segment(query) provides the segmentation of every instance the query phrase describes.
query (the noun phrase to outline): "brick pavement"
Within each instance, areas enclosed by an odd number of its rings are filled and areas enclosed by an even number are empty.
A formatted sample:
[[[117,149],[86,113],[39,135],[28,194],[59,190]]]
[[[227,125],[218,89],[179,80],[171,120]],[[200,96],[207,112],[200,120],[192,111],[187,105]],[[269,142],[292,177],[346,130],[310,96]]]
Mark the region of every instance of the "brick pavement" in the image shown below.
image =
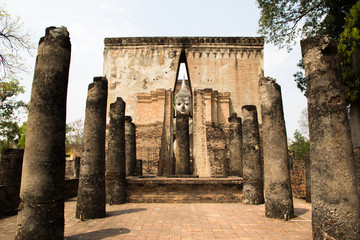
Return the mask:
[[[107,205],[107,217],[102,219],[89,220],[81,221],[74,218],[75,212],[76,201],[73,199],[66,202],[65,215],[65,240],[71,240],[90,239],[94,240],[103,239],[135,239],[148,240],[155,239],[159,240],[168,239],[180,240],[187,239],[296,239],[312,239],[311,230],[311,205],[302,200],[294,199],[295,213],[298,217],[286,222],[283,220],[269,219],[264,216],[264,204],[255,206],[246,205],[239,203],[206,203],[184,204],[154,203],[129,203],[121,205]],[[0,240],[13,240],[16,229],[16,216],[0,219]]]

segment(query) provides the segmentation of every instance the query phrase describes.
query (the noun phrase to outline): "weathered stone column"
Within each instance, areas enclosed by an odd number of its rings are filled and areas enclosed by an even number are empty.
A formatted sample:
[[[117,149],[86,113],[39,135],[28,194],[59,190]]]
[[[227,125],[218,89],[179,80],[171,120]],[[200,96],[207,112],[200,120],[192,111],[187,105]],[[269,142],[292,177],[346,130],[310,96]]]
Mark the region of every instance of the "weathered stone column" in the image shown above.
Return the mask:
[[[187,174],[191,174],[190,169],[190,155],[189,134],[189,115],[187,114],[177,114],[176,119],[176,145],[177,143],[176,152],[176,161],[175,174],[180,175]]]
[[[66,103],[69,67],[70,63],[71,45],[68,32],[65,27],[58,28],[52,27],[48,27],[46,31],[45,37],[41,38],[39,43],[29,108],[26,137],[26,148],[24,154],[21,190],[20,197],[22,202],[18,215],[18,226],[16,239],[64,239],[64,190],[65,168],[65,134],[66,112]]]
[[[359,147],[360,145],[360,104],[360,100],[357,101],[350,104],[350,124],[351,132],[353,147]]]
[[[20,196],[19,198],[21,179],[24,150],[20,149],[3,149],[1,156],[0,167],[0,186],[6,187],[7,197],[7,202],[3,206],[5,207],[4,212],[0,211],[0,219],[5,215],[12,214],[16,214],[20,201]]]
[[[125,116],[125,146],[126,172],[126,176],[132,176],[136,175],[136,129],[135,125],[132,121],[132,118],[129,116]]]
[[[301,41],[301,45],[306,77],[310,141],[311,175],[312,227],[313,239],[359,239],[360,233],[360,213],[353,153],[347,108],[342,79],[339,59],[335,42],[325,36],[305,39]]]
[[[359,99],[350,104],[350,124],[351,134],[352,138],[353,148],[360,147],[360,99]],[[352,58],[353,62],[352,63],[354,72],[359,73],[360,71],[360,49],[357,49],[355,53],[353,53]]]
[[[357,188],[359,196],[359,202],[360,200],[360,147],[355,147],[354,150],[354,161],[356,176],[357,184]]]
[[[110,104],[110,119],[108,141],[108,146],[106,164],[106,197],[108,202],[112,204],[121,204],[126,202],[126,179],[125,134],[125,103],[122,98],[118,97],[115,102]]]
[[[281,92],[280,86],[276,83],[274,79],[268,78],[261,78],[259,84],[259,91],[261,103],[262,121],[262,133],[263,145],[265,193],[265,215],[268,217],[282,219],[285,215],[290,218],[294,216],[292,193],[291,186],[287,147],[287,138],[283,110]]]
[[[137,176],[141,176],[143,175],[142,172],[143,172],[142,167],[142,160],[140,159],[138,160],[136,160],[136,174]]]
[[[172,171],[171,171],[174,166],[172,166],[171,161],[173,161],[173,113],[174,109],[173,102],[173,91],[169,90],[165,90],[164,111],[163,124],[161,142],[160,157],[159,162],[158,175],[160,176],[167,175],[171,175]]]
[[[74,178],[79,178],[80,166],[80,160],[81,158],[77,156],[77,157],[74,158]]]
[[[78,194],[76,210],[76,218],[80,218],[80,214],[85,219],[101,218],[105,216],[106,211],[105,186],[105,141],[106,119],[107,91],[107,80],[103,77],[94,77],[94,82],[89,85],[88,90],[88,94],[86,106],[83,141],[84,149],[83,157],[81,158]]]
[[[306,183],[306,187],[305,185],[306,192],[305,196],[306,202],[311,203],[311,182],[310,165],[310,153],[308,152],[305,157],[305,171]]]
[[[229,162],[229,175],[232,176],[238,176],[242,177],[243,175],[243,170],[242,149],[242,131],[241,118],[237,117],[237,113],[233,113],[228,119],[230,123],[229,140],[230,161]]]
[[[200,89],[194,91],[194,106],[193,129],[193,154],[194,162],[193,167],[194,171],[193,175],[197,175],[200,177],[210,177],[210,166],[208,158],[207,148],[206,133],[206,125],[205,120],[206,112],[205,105],[204,90],[198,90]]]
[[[243,175],[244,181],[242,202],[246,204],[260,204],[264,203],[264,196],[262,176],[261,153],[259,131],[257,112],[256,106],[252,105],[247,105],[242,107],[242,114],[243,120],[242,127],[243,137],[242,135],[243,169]]]

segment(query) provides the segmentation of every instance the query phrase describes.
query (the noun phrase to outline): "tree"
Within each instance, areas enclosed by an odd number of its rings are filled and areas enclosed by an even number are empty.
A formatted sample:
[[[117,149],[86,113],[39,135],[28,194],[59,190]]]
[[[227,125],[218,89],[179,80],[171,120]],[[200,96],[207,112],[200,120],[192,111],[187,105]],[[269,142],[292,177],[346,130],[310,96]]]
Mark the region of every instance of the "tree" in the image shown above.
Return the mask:
[[[13,17],[6,11],[0,6],[0,66],[1,66],[0,73],[1,78],[7,77],[11,79],[14,79],[17,73],[24,71],[26,68],[24,61],[21,54],[24,50],[30,53],[33,49],[33,45],[31,43],[29,34],[23,31],[23,25],[20,21],[20,17]]]
[[[84,124],[82,119],[78,119],[73,122],[66,124],[66,141],[65,143],[66,149],[72,149],[74,154],[74,155],[78,155],[80,156],[82,152],[83,140],[83,128]]]
[[[19,94],[24,93],[24,87],[20,85],[20,81],[19,73],[23,72],[27,70],[24,59],[21,57],[24,50],[30,54],[34,46],[30,42],[30,36],[23,31],[23,25],[20,21],[20,17],[13,17],[0,6],[0,151],[5,147],[11,147],[18,136],[20,116],[27,106],[23,101],[16,100],[16,98]]]
[[[18,101],[14,98],[25,91],[24,90],[17,80],[1,80],[0,83],[0,145],[1,143],[0,150],[1,152],[3,148],[8,148],[14,145],[14,141],[18,136],[20,116],[26,109],[26,104],[22,101]]]
[[[21,148],[19,149],[24,149],[25,147],[26,130],[27,128],[27,122],[24,122],[22,126],[19,128],[18,133],[19,138],[17,142],[17,147]]]
[[[357,0],[279,0],[275,1],[269,0],[257,0],[258,6],[261,10],[261,13],[259,21],[259,33],[263,35],[266,41],[280,47],[288,47],[289,50],[298,40],[298,38],[302,38],[312,36],[319,34],[327,34],[334,39],[338,39],[344,27],[346,15]]]
[[[294,43],[300,38],[308,37],[316,35],[328,35],[338,43],[338,50],[340,57],[342,73],[345,89],[346,100],[350,107],[350,127],[352,131],[352,140],[354,146],[360,146],[360,134],[358,129],[360,129],[360,61],[360,1],[356,0],[278,0],[274,1],[266,0],[257,0],[259,8],[261,9],[261,16],[259,22],[260,27],[259,32],[264,35],[266,42],[275,44],[280,47],[287,46],[289,51]],[[298,88],[306,95],[306,85],[303,62],[300,60],[298,64],[300,70],[294,75]]]
[[[310,150],[310,143],[308,139],[301,134],[299,130],[295,130],[294,137],[294,141],[293,139],[289,147],[289,149],[290,149],[294,151],[294,160],[305,160],[305,158],[307,154]]]
[[[356,54],[360,54],[360,1],[351,8],[349,13],[346,19],[344,30],[340,35],[338,47],[338,51],[342,60],[342,70],[343,78],[345,82],[345,92],[347,98],[351,103],[357,101],[360,95],[360,69],[353,70],[360,67],[354,65],[354,58]],[[356,64],[360,65],[359,63]]]
[[[280,47],[287,47],[289,51],[293,45],[301,38],[326,34],[337,41],[340,39],[340,34],[344,31],[347,15],[352,7],[357,3],[357,0],[280,0],[276,1],[264,0],[257,0],[259,8],[261,9],[261,14],[259,22],[259,33],[264,35],[266,41]],[[343,70],[343,75],[347,90],[347,95],[349,100],[353,101],[358,98],[359,92],[353,78],[349,78],[349,72],[345,75]],[[294,75],[298,88],[306,95],[306,84],[303,72],[304,67],[301,59],[298,64],[300,70]]]
[[[309,130],[308,117],[308,113],[307,108],[306,108],[301,111],[300,118],[298,121],[299,127],[300,128],[299,132],[304,136],[308,138],[309,136]]]

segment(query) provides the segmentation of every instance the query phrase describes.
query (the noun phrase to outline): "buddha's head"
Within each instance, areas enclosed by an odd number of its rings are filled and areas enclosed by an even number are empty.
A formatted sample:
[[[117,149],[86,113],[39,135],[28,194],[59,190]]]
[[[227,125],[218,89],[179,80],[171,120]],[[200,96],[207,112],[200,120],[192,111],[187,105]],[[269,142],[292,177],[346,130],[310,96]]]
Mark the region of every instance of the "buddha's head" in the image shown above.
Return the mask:
[[[191,96],[189,92],[187,91],[186,86],[185,80],[183,78],[180,91],[175,95],[174,101],[175,107],[177,114],[189,114],[191,110]]]

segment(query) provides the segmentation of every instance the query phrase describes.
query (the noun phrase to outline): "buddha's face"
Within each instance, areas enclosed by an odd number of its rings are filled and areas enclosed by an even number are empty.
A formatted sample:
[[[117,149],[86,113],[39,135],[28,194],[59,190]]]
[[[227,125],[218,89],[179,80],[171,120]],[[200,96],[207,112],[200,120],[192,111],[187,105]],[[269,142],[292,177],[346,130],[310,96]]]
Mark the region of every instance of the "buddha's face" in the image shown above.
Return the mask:
[[[175,107],[178,114],[189,114],[189,113],[191,109],[191,100],[189,96],[182,95],[184,96],[178,96],[175,100]]]

